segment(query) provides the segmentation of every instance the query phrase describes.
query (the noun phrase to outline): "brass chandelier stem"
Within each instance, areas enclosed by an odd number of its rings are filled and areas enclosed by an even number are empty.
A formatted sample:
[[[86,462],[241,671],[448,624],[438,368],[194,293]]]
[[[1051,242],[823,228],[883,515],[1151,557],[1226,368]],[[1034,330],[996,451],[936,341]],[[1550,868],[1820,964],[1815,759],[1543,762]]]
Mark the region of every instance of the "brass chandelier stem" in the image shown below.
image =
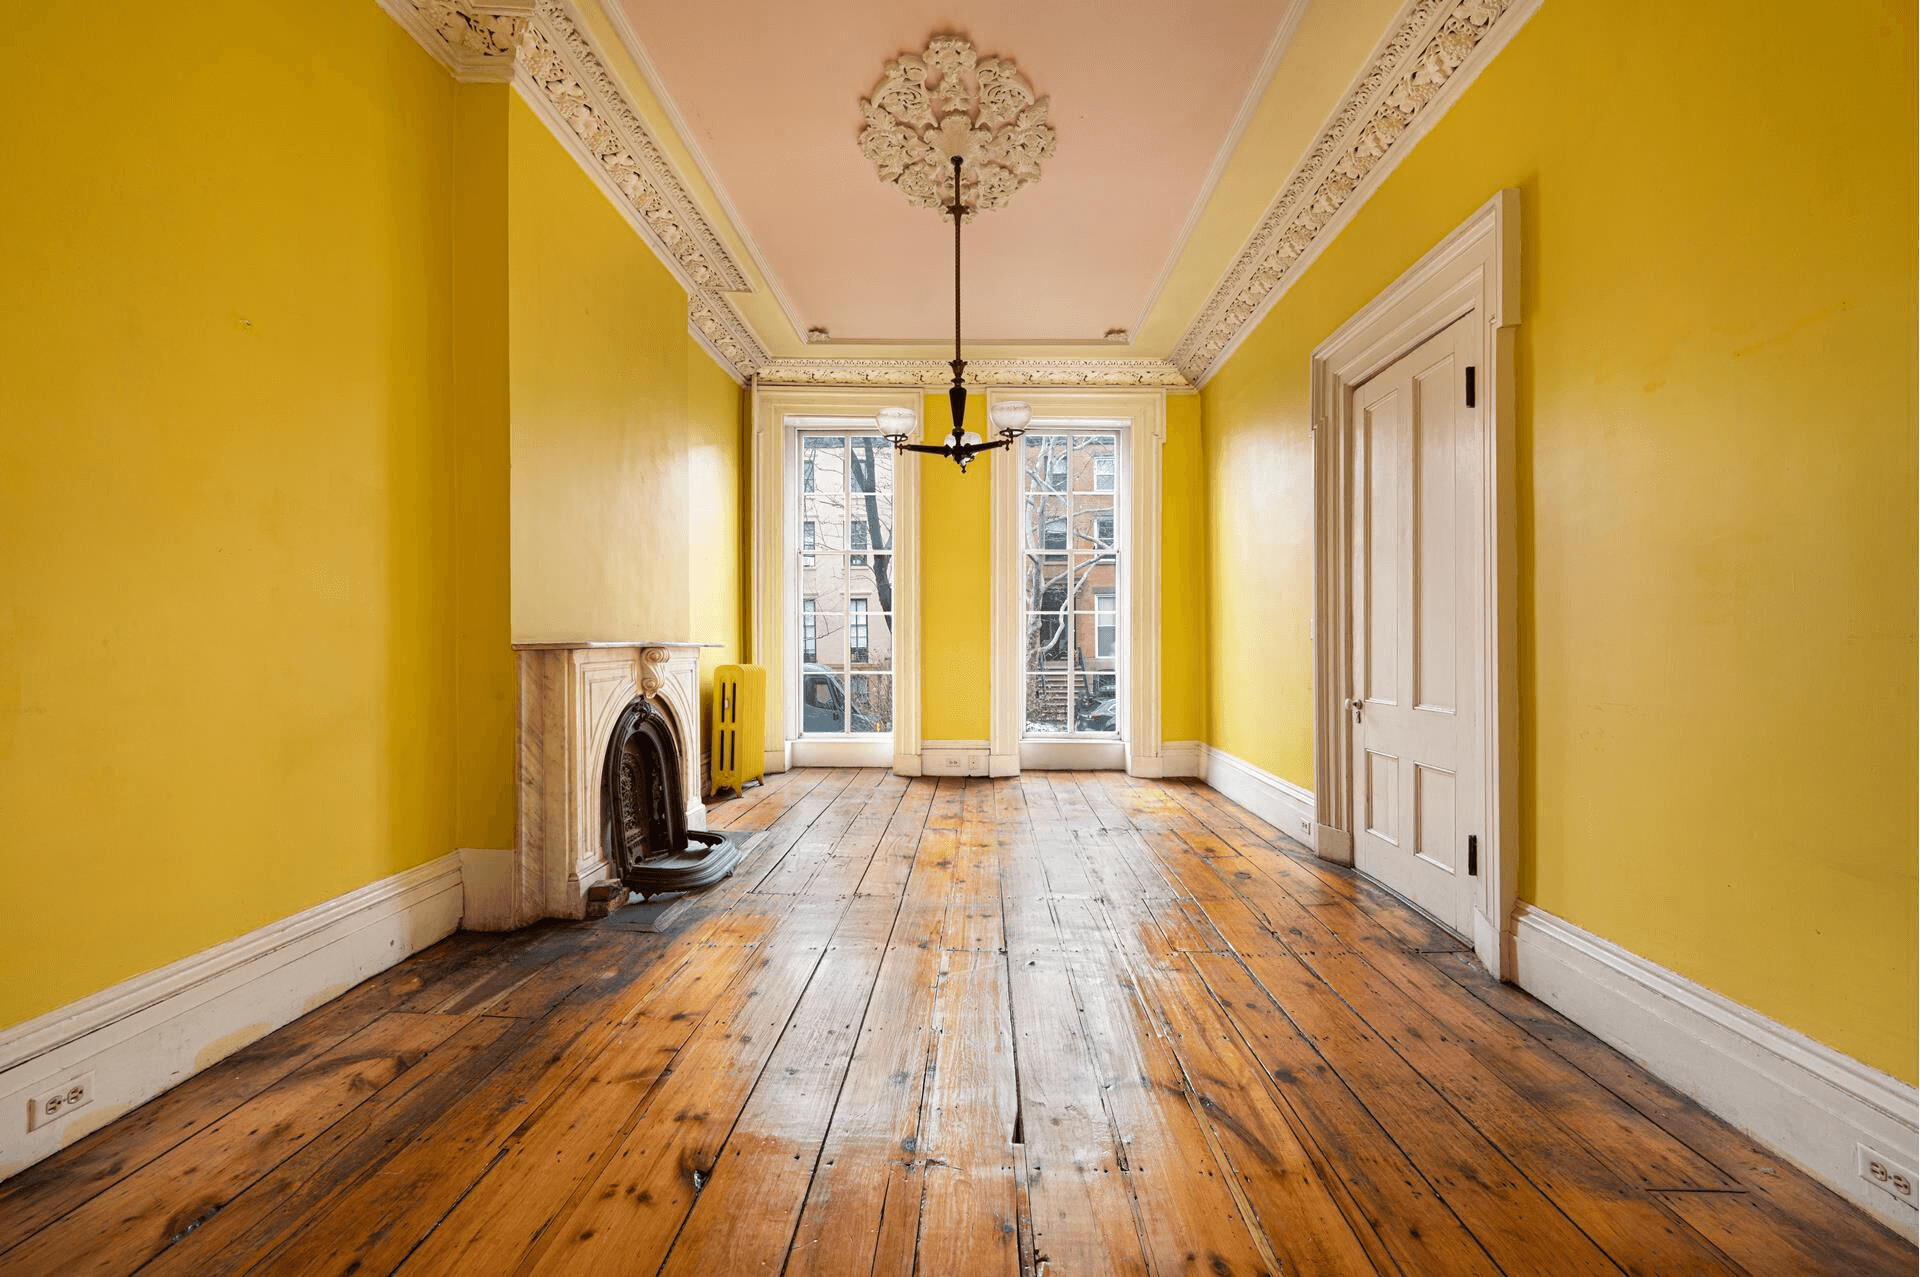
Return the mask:
[[[949,396],[955,446],[959,444],[964,435],[966,396],[963,380],[965,362],[962,357],[961,336],[961,224],[966,208],[961,199],[961,175],[963,157],[957,154],[951,157],[954,184],[953,201],[948,208],[954,222],[954,318],[955,336],[954,357],[951,362],[953,381]]]

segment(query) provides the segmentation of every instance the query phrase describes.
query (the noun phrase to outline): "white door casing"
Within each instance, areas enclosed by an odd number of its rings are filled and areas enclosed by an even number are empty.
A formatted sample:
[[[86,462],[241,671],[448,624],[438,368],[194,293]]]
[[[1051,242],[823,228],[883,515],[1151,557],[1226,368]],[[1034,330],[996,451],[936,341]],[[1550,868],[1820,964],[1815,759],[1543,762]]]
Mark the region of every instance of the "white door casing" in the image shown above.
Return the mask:
[[[1470,884],[1471,941],[1484,966],[1499,978],[1510,978],[1513,969],[1512,928],[1518,864],[1519,698],[1517,671],[1514,464],[1514,343],[1520,319],[1520,193],[1509,188],[1498,193],[1314,350],[1309,396],[1315,468],[1315,604],[1314,609],[1315,851],[1324,858],[1353,864],[1359,793],[1350,697],[1355,696],[1351,452],[1354,442],[1355,391],[1464,316],[1476,334],[1474,436],[1455,458],[1481,475],[1470,507],[1457,510],[1457,519],[1474,523],[1481,582],[1474,650],[1465,655],[1479,670],[1471,692],[1480,702],[1477,786],[1483,827],[1478,831],[1478,874]]]
[[[1468,369],[1476,364],[1480,332],[1468,314],[1351,391],[1349,466],[1352,624],[1351,693],[1354,864],[1462,935],[1471,935],[1476,891],[1467,840],[1480,838],[1486,803],[1481,764],[1480,628],[1484,595],[1479,524],[1466,515],[1480,506],[1483,476],[1476,462],[1479,413],[1467,405]]]

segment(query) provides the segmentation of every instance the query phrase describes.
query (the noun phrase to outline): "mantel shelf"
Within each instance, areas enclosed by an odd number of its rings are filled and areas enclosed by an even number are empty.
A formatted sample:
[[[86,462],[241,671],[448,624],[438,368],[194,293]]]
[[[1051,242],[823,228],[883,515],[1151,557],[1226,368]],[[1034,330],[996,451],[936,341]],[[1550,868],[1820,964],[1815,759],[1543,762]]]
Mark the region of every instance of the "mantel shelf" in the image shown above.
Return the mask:
[[[710,642],[698,642],[671,640],[617,640],[613,641],[560,641],[515,643],[511,645],[514,650],[555,650],[621,648],[722,648],[725,644]]]

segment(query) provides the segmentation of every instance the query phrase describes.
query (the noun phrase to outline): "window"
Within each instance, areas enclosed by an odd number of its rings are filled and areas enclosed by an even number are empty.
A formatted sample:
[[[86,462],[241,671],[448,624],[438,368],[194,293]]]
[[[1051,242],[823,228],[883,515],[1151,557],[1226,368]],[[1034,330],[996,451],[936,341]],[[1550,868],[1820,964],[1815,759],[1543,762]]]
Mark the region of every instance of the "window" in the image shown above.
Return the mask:
[[[1120,432],[1101,423],[1050,429],[1038,422],[1019,442],[1018,493],[1023,549],[1021,589],[1024,693],[1024,738],[1117,737],[1120,720],[1118,585],[1122,569],[1122,544],[1118,536]]]
[[[820,419],[798,431],[800,490],[789,527],[803,602],[792,686],[800,688],[801,736],[886,733],[893,730],[893,584],[894,452],[875,430]]]

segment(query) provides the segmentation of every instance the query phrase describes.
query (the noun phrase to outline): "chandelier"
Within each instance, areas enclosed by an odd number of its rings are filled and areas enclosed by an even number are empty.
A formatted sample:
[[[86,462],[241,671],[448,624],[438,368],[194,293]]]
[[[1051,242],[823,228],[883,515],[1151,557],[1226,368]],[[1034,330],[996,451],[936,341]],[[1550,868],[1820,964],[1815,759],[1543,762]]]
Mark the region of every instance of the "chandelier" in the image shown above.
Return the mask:
[[[945,206],[954,223],[954,357],[950,362],[954,377],[948,392],[952,424],[951,436],[942,444],[918,444],[907,442],[915,414],[908,408],[884,408],[879,414],[886,438],[897,452],[915,452],[946,456],[955,461],[963,474],[971,460],[981,453],[1008,446],[1023,434],[1032,417],[1029,405],[1021,401],[1003,401],[992,406],[989,416],[1000,437],[988,443],[981,435],[964,429],[967,393],[964,381],[965,362],[961,346],[961,232],[963,217],[973,210],[961,199],[963,156],[955,152],[951,157],[953,180],[953,200]]]

